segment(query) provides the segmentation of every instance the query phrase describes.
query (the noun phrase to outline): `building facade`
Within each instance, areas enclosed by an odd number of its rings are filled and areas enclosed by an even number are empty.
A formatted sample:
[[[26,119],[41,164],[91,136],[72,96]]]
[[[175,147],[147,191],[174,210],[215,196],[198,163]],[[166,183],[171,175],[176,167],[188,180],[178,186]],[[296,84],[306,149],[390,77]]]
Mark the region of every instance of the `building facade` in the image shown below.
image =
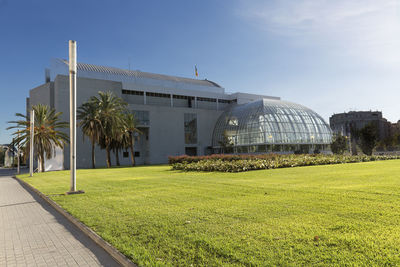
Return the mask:
[[[134,113],[139,123],[138,127],[142,134],[137,136],[135,146],[135,157],[137,164],[153,164],[166,163],[169,155],[204,155],[221,152],[225,145],[223,140],[227,139],[233,153],[274,152],[293,152],[301,147],[309,151],[316,148],[326,150],[331,141],[331,131],[329,127],[318,114],[303,106],[281,100],[277,97],[242,93],[226,94],[224,88],[212,81],[186,78],[79,63],[77,63],[77,103],[78,107],[100,91],[110,92],[126,101],[130,111]],[[54,58],[51,62],[50,70],[46,70],[45,84],[31,89],[27,101],[27,111],[33,104],[46,104],[62,113],[61,120],[69,122],[69,88],[68,61]],[[82,132],[77,129],[77,168],[87,168],[91,166],[90,142],[82,137]],[[51,169],[69,169],[69,147],[57,150],[57,157],[45,163],[51,165]],[[96,165],[105,167],[105,151],[96,148]],[[129,151],[121,151],[120,159],[122,165],[130,163]],[[236,132],[233,128],[232,122],[237,123]],[[238,114],[247,114],[239,117]]]
[[[352,111],[345,113],[341,113],[332,115],[329,119],[331,128],[333,133],[337,133],[346,136],[350,136],[352,129],[359,130],[371,123],[375,125],[378,131],[378,136],[379,140],[382,140],[389,136],[391,129],[391,123],[386,120],[382,115],[382,112],[378,111]]]

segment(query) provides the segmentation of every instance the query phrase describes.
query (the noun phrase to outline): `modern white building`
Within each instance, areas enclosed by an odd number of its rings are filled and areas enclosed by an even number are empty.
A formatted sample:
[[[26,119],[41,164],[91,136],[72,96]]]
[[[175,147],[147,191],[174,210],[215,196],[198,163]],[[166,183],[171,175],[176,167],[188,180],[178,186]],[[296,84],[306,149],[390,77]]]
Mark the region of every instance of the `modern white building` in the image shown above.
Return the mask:
[[[212,81],[177,77],[94,65],[90,64],[77,63],[77,103],[78,107],[100,91],[109,91],[122,98],[128,103],[128,107],[135,115],[139,122],[139,128],[143,134],[139,136],[135,145],[135,156],[137,164],[153,164],[166,163],[169,155],[204,155],[223,152],[240,153],[284,152],[326,150],[331,141],[331,131],[328,124],[315,112],[303,106],[282,100],[278,97],[242,93],[226,94],[224,88]],[[54,58],[46,72],[44,84],[30,90],[27,106],[28,111],[32,105],[45,104],[63,113],[61,117],[62,121],[69,121],[69,82],[68,61]],[[77,135],[77,168],[89,168],[91,164],[90,142],[87,138],[84,143],[82,133],[78,128]],[[51,161],[52,169],[69,169],[69,146],[59,150],[55,159]],[[105,151],[96,147],[96,166],[105,166]],[[130,165],[129,151],[122,151],[120,157],[121,165]]]

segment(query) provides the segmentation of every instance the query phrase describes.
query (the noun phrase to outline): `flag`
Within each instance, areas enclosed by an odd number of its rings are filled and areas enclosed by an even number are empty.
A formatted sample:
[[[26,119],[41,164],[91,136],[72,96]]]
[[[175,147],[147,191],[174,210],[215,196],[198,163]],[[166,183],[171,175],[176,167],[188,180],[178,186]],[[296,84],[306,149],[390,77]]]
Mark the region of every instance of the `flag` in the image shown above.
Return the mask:
[[[195,76],[198,77],[198,72],[196,64],[195,67]]]

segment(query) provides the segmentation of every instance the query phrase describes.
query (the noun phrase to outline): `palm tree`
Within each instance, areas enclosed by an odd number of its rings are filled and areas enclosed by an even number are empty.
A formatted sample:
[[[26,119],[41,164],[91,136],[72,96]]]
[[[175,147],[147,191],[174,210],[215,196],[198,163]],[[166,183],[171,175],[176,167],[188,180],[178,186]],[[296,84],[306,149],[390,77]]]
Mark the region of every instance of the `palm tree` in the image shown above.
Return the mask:
[[[55,110],[46,105],[39,104],[32,107],[35,113],[34,130],[34,148],[37,154],[39,165],[39,171],[45,171],[44,165],[45,161],[45,154],[47,159],[49,159],[53,156],[55,156],[55,148],[58,147],[63,148],[65,144],[69,142],[68,135],[58,129],[69,127],[68,122],[61,122],[59,117],[63,112],[55,112]],[[14,145],[24,146],[29,149],[30,137],[30,124],[28,116],[16,112],[16,116],[22,118],[22,120],[12,121],[8,122],[15,125],[8,127],[7,130],[12,129],[19,129],[12,134],[16,136],[13,141]]]
[[[102,134],[102,125],[101,121],[99,117],[99,110],[97,106],[93,104],[94,103],[90,101],[83,104],[78,108],[77,113],[77,117],[79,121],[78,125],[81,127],[83,134],[83,140],[85,135],[88,136],[91,142],[92,166],[93,170],[95,167],[95,145],[100,142],[100,138]]]
[[[106,149],[107,167],[111,167],[111,162],[110,151],[112,148],[112,144],[113,140],[117,139],[120,132],[120,125],[123,125],[123,116],[122,114],[126,112],[127,103],[120,98],[115,96],[110,92],[99,92],[98,98],[95,96],[91,97],[89,101],[98,108],[98,118],[101,123],[102,131],[101,130],[100,143],[101,147]]]
[[[134,135],[136,133],[142,134],[141,133],[136,127],[137,125],[137,121],[134,115],[130,113],[126,113],[124,117],[125,134],[126,138],[124,139],[126,140],[125,145],[126,149],[128,146],[130,150],[132,166],[135,166],[134,149],[134,144],[135,140]]]
[[[117,134],[118,135],[114,137],[111,143],[111,148],[115,156],[116,160],[116,165],[119,166],[120,166],[119,156],[119,152],[123,147],[123,135],[122,137],[123,132],[119,132],[118,130]]]

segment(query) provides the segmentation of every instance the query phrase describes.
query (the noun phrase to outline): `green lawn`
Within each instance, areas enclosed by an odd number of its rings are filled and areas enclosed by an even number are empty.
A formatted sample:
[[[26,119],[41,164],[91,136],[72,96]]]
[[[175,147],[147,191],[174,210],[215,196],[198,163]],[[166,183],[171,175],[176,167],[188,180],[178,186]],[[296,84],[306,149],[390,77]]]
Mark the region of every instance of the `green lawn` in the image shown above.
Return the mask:
[[[168,166],[158,166],[89,170],[79,170],[77,176],[78,189],[86,190],[84,195],[56,195],[69,190],[69,172],[52,172],[36,175],[32,178],[22,175],[23,179],[47,195],[134,261],[141,265],[172,265],[176,266],[205,265],[209,266],[238,265],[400,265],[400,159],[375,162],[254,171],[243,173],[204,173],[172,171]]]

